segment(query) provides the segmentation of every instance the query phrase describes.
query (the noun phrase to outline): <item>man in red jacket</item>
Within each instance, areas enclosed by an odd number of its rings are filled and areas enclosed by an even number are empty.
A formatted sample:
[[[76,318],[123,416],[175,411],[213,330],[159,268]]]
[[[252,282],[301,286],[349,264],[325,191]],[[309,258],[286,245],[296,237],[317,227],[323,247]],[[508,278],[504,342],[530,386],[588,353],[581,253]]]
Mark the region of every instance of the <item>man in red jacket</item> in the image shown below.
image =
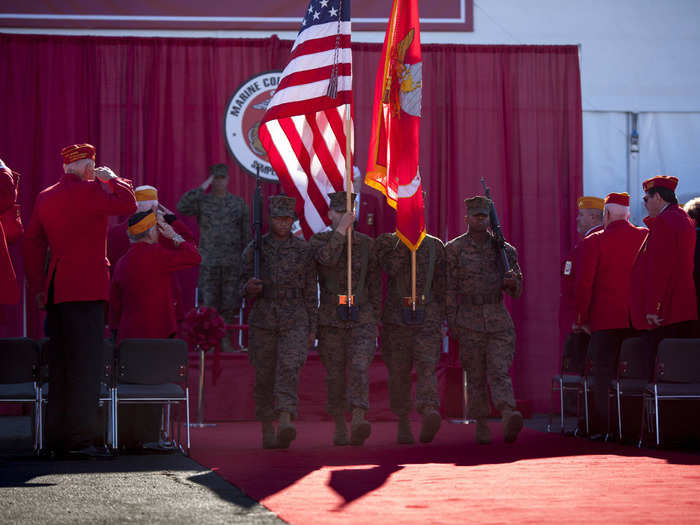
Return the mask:
[[[4,230],[2,221],[0,221],[0,305],[17,303],[19,297],[15,273],[8,249],[8,239]],[[14,209],[17,196],[19,181],[19,174],[8,168],[0,158],[0,215],[10,213]],[[3,313],[0,309],[0,324],[4,323]]]
[[[658,343],[664,338],[684,338],[693,336],[694,322],[698,318],[695,285],[693,275],[696,238],[694,224],[685,211],[678,205],[675,192],[678,182],[676,177],[659,175],[643,182],[645,206],[649,214],[644,220],[649,229],[649,233],[638,254],[632,271],[631,294],[631,320],[635,329],[642,330],[650,349],[650,359],[655,360]]]
[[[117,332],[117,341],[127,338],[166,338],[174,336],[176,331],[176,319],[172,288],[170,284],[172,274],[179,270],[197,266],[201,261],[201,257],[193,243],[184,239],[168,223],[158,223],[155,212],[149,210],[134,214],[128,221],[129,227],[127,233],[132,244],[127,253],[119,259],[113,274],[110,298],[110,328]],[[159,241],[160,236],[168,240],[174,245],[172,249],[164,247]]]
[[[630,223],[629,197],[627,193],[612,193],[606,196],[603,219],[604,229],[591,234],[582,241],[583,248],[575,285],[576,309],[576,329],[591,334],[588,352],[593,362],[593,373],[595,378],[594,399],[591,416],[590,436],[595,439],[607,432],[609,418],[608,387],[614,377],[619,349],[624,339],[632,335],[629,320],[629,308],[630,274],[637,254],[647,234],[646,228],[638,228]]]
[[[575,322],[575,282],[579,264],[583,254],[583,238],[602,229],[602,219],[604,200],[597,197],[587,196],[580,196],[577,201],[578,213],[576,219],[577,231],[581,238],[562,261],[561,270],[560,323],[560,331],[563,339],[572,332],[572,327]],[[588,341],[588,335],[582,332],[578,332],[585,341],[581,346],[586,348]]]
[[[106,255],[106,239],[109,215],[128,215],[135,211],[136,205],[130,181],[118,177],[107,167],[95,168],[95,148],[89,144],[77,144],[61,150],[65,174],[57,183],[43,190],[37,198],[23,244],[25,269],[30,289],[36,296],[39,306],[47,309],[47,330],[50,340],[49,370],[50,384],[47,412],[47,431],[50,449],[57,454],[73,451],[88,455],[101,455],[95,446],[101,436],[97,408],[103,359],[104,305],[109,296],[109,273]],[[44,272],[47,250],[51,250],[48,271]]]
[[[160,225],[170,225],[175,232],[182,237],[185,241],[195,243],[195,238],[188,226],[173,213],[159,202],[157,189],[149,184],[135,188],[134,192],[137,204],[137,211],[142,212],[153,210]],[[111,227],[108,234],[107,253],[112,273],[120,258],[126,254],[131,245],[127,231],[129,218]],[[172,290],[172,302],[175,308],[176,319],[178,324],[184,319],[185,314],[182,302],[182,287],[177,273],[173,271],[170,275]],[[164,235],[159,235],[159,242],[166,248],[175,248],[172,240]]]

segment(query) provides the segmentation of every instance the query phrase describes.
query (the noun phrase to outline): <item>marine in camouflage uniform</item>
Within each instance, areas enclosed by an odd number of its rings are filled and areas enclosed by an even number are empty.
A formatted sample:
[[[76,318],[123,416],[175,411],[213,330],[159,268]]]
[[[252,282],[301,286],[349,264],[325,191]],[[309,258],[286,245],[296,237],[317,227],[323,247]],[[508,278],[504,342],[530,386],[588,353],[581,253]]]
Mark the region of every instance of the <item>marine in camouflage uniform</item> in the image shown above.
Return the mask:
[[[306,360],[311,341],[315,338],[318,300],[315,265],[309,243],[291,235],[291,225],[295,217],[294,208],[295,198],[273,195],[269,200],[270,232],[263,236],[260,257],[260,279],[254,278],[254,242],[249,243],[244,252],[240,284],[241,293],[254,302],[249,318],[249,359],[255,370],[254,398],[256,418],[263,423],[263,448],[287,448],[296,435],[296,430],[292,422],[297,417],[299,373]],[[273,421],[277,417],[279,421],[276,436]]]
[[[226,189],[228,181],[228,167],[224,164],[218,164],[210,167],[210,176],[204,184],[185,193],[177,205],[178,211],[185,215],[196,216],[200,231],[199,250],[202,256],[198,282],[199,304],[215,308],[227,323],[235,323],[241,304],[241,297],[238,286],[239,282],[242,252],[251,239],[250,216],[248,205],[241,197],[229,193]],[[213,191],[205,193],[210,184]],[[225,337],[224,342],[229,342]]]
[[[323,364],[326,370],[327,410],[335,419],[334,445],[348,445],[348,436],[345,415],[349,409],[352,413],[350,441],[353,445],[362,445],[371,432],[371,427],[364,417],[369,407],[369,367],[376,351],[377,321],[381,298],[381,279],[374,252],[373,240],[368,236],[352,230],[352,277],[354,301],[359,310],[357,320],[342,320],[338,313],[338,295],[347,294],[347,242],[345,233],[354,220],[353,212],[346,213],[346,192],[330,193],[330,217],[333,223],[334,231],[316,233],[310,240],[318,270],[320,293],[318,349]]]
[[[515,341],[514,325],[510,315],[503,303],[503,291],[516,298],[522,294],[522,275],[519,267],[515,248],[505,242],[505,250],[512,270],[506,275],[501,251],[495,239],[488,229],[491,201],[485,197],[477,196],[466,200],[468,232],[450,241],[446,246],[447,284],[446,311],[450,332],[457,335],[460,346],[460,358],[462,366],[467,372],[469,408],[470,415],[477,420],[476,438],[480,444],[490,443],[490,432],[487,420],[490,410],[487,382],[490,389],[493,403],[502,416],[504,427],[504,441],[514,442],[522,426],[522,415],[516,410],[512,383],[508,373],[514,357]]]
[[[378,263],[387,277],[387,290],[382,313],[381,352],[389,372],[389,381],[391,410],[399,417],[397,441],[402,444],[412,444],[414,440],[408,416],[411,410],[411,372],[414,368],[417,376],[416,393],[416,409],[422,416],[420,442],[431,442],[440,427],[439,400],[436,371],[441,350],[442,338],[441,330],[445,316],[444,304],[445,294],[445,259],[444,246],[441,240],[427,234],[416,253],[416,281],[417,309],[425,318],[418,324],[407,324],[404,315],[408,313],[411,291],[411,252],[395,233],[384,233],[377,238],[375,245]]]

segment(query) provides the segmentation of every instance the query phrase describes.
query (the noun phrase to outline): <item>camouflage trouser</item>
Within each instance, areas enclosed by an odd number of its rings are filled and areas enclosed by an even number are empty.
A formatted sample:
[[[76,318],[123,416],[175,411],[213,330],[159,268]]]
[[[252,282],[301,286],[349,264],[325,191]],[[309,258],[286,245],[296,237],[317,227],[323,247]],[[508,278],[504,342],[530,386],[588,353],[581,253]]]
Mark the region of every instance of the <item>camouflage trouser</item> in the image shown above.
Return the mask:
[[[347,328],[340,328],[325,326],[319,327],[318,348],[321,360],[326,370],[327,402],[327,412],[332,415],[342,414],[354,408],[369,409],[369,366],[374,357],[376,350],[377,327],[373,324],[364,324],[355,327]]]
[[[511,378],[508,373],[513,360],[515,345],[515,334],[513,330],[508,330],[492,333],[486,333],[460,328],[458,332],[461,365],[467,371],[468,391],[468,405],[470,417],[475,418],[486,418],[490,415],[489,394],[489,387],[495,408],[501,413],[506,409],[515,409],[515,401]]]
[[[213,266],[201,265],[199,270],[198,289],[199,304],[208,307],[214,307],[228,324],[237,324],[241,300],[238,288],[239,268],[232,266]]]
[[[249,359],[255,370],[255,379],[254,394],[256,419],[263,421],[273,421],[280,412],[289,412],[295,419],[297,414],[299,373],[306,361],[309,345],[307,326],[294,326],[288,329],[270,330],[250,325],[249,332]]]
[[[390,404],[392,412],[399,416],[408,415],[411,409],[411,391],[412,383],[411,370],[415,369],[417,378],[416,387],[416,408],[419,413],[426,408],[439,408],[439,400],[436,370],[441,350],[442,338],[439,323],[427,323],[423,325],[413,326],[385,324],[382,328],[381,346],[382,356],[389,371]]]

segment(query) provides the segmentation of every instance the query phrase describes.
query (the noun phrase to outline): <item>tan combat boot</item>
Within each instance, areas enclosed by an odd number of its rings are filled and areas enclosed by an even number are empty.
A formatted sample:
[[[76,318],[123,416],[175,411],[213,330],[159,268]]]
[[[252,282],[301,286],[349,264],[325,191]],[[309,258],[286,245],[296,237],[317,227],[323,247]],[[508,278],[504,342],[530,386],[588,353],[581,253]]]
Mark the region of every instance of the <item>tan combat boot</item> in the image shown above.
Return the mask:
[[[351,430],[350,441],[351,445],[361,446],[371,433],[371,425],[365,418],[365,410],[358,408],[354,408],[352,411]]]
[[[478,444],[491,444],[491,435],[490,430],[488,424],[488,419],[484,418],[477,419],[476,434],[476,440]]]
[[[422,414],[421,431],[419,437],[420,443],[429,443],[433,440],[441,425],[441,416],[433,407],[424,409]]]
[[[275,429],[272,421],[262,421],[262,445],[264,449],[272,449],[277,448],[277,441],[275,433]]]
[[[296,431],[295,427],[291,422],[291,416],[289,412],[280,412],[279,416],[277,432],[277,444],[278,448],[288,448],[290,444],[296,437]]]
[[[517,437],[523,426],[523,418],[521,413],[517,410],[505,409],[502,413],[503,431],[505,443],[512,443],[516,441]]]
[[[412,431],[409,419],[407,415],[403,415],[399,417],[398,425],[397,438],[397,442],[400,444],[413,444],[415,441]]]
[[[348,435],[348,431],[345,416],[345,414],[336,414],[334,417],[335,429],[333,437],[333,444],[337,446],[344,446],[349,444]]]

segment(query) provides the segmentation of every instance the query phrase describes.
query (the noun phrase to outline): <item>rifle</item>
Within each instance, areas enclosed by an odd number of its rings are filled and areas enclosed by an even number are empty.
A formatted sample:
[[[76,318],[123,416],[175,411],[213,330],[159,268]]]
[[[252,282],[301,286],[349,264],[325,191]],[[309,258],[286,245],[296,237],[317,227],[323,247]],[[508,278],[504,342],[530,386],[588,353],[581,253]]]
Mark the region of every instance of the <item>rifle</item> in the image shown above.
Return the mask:
[[[262,243],[262,203],[260,179],[259,173],[260,169],[258,165],[256,172],[256,186],[253,199],[253,217],[254,239],[254,277],[258,279],[260,278],[260,258]]]
[[[490,190],[487,186],[484,177],[481,177],[481,182],[485,195],[491,202],[489,217],[492,231],[495,239],[501,251],[503,261],[506,274],[511,268],[505,249],[505,241],[496,211],[495,204],[490,195]]]

